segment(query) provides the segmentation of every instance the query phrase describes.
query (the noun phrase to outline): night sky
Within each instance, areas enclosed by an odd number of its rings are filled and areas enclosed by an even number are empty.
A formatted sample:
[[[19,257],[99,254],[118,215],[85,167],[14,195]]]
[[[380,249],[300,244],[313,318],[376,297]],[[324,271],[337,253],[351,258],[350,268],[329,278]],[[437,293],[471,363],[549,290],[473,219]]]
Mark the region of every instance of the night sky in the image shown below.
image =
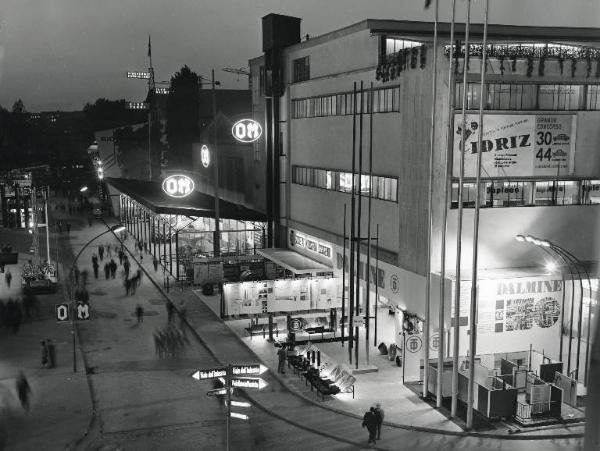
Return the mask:
[[[100,97],[115,99],[142,100],[147,87],[143,81],[125,79],[126,71],[143,71],[147,69],[147,48],[148,34],[152,34],[152,53],[157,81],[166,80],[185,63],[201,75],[210,76],[211,67],[216,69],[216,77],[227,88],[245,88],[247,79],[220,71],[224,67],[245,67],[249,58],[261,55],[261,17],[269,13],[292,15],[302,19],[302,35],[319,35],[357,22],[366,18],[384,19],[433,20],[433,9],[423,10],[425,0],[120,0],[0,0],[0,105],[9,109],[17,98],[22,98],[27,111],[76,110]],[[600,1],[594,0],[491,0],[490,23],[600,27]],[[441,9],[440,20],[449,20],[451,0],[440,0]],[[482,21],[482,0],[473,0],[473,21]],[[457,0],[459,16],[464,19],[466,0]]]

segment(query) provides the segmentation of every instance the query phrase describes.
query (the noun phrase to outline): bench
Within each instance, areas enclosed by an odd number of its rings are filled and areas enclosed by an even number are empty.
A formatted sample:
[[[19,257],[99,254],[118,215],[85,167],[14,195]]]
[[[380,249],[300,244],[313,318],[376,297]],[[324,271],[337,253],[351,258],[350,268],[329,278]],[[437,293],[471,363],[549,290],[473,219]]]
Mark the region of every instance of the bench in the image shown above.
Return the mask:
[[[339,393],[352,393],[353,400],[355,396],[354,385],[356,378],[340,368],[335,374],[337,378],[323,378],[319,376],[319,370],[311,367],[301,375],[305,378],[306,385],[310,384],[312,392],[316,389],[317,398],[320,394],[323,401],[327,395],[335,395]]]
[[[269,324],[253,324],[244,329],[251,339],[255,335],[261,335],[265,339],[269,331]],[[278,337],[279,331],[278,324],[274,323],[273,326],[273,331]]]

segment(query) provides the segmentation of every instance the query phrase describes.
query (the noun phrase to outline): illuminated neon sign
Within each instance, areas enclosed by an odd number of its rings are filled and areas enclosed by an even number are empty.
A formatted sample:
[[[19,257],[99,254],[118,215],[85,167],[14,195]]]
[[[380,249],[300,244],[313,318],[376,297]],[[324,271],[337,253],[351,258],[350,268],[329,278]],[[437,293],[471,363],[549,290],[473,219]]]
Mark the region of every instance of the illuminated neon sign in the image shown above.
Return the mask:
[[[172,197],[179,198],[185,197],[189,195],[193,192],[195,185],[193,180],[189,177],[185,175],[171,175],[163,180],[162,187],[163,191],[168,195]]]
[[[262,133],[262,128],[260,124],[256,121],[252,119],[243,119],[238,121],[233,125],[232,130],[232,134],[235,139],[243,143],[249,143],[253,142],[257,140],[261,137]]]
[[[200,154],[201,163],[204,168],[208,168],[210,164],[210,152],[207,146],[202,144]]]

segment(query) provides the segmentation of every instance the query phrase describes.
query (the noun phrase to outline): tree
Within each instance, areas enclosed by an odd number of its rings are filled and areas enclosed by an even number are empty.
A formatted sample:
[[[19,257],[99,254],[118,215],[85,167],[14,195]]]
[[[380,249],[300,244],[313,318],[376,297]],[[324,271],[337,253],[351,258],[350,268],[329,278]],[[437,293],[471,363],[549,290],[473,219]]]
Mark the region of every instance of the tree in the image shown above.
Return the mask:
[[[198,140],[199,132],[199,101],[200,77],[185,64],[171,79],[170,91],[167,100],[167,138],[169,145],[168,159],[170,167],[181,167],[190,166],[192,159],[192,143]]]
[[[125,99],[111,100],[103,98],[99,98],[93,103],[87,103],[83,110],[86,116],[92,125],[92,130],[103,130],[144,122],[147,120],[145,111],[135,110],[130,110],[126,109],[126,103]]]
[[[19,98],[13,105],[12,109],[12,113],[21,114],[26,112],[23,101]]]

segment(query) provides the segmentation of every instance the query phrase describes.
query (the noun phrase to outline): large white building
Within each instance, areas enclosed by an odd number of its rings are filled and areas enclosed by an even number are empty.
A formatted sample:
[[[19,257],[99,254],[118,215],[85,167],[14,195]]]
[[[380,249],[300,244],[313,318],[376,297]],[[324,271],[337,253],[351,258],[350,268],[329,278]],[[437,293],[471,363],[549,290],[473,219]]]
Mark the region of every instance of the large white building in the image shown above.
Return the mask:
[[[402,326],[394,312],[403,311],[425,320],[428,242],[431,248],[431,354],[437,351],[442,239],[445,233],[445,281],[444,348],[450,350],[456,270],[464,56],[464,23],[456,26],[457,49],[449,87],[450,24],[442,23],[437,51],[437,88],[432,180],[430,174],[430,145],[434,48],[432,23],[369,19],[317,37],[300,38],[300,19],[272,14],[263,18],[263,56],[250,60],[255,120],[265,120],[264,154],[268,159],[272,198],[268,201],[275,246],[290,248],[329,266],[341,277],[344,248],[344,224],[349,237],[354,141],[357,158],[362,137],[362,172],[357,161],[353,173],[361,173],[362,208],[359,237],[367,237],[369,191],[371,195],[371,237],[379,230],[378,262],[372,244],[369,317],[374,317],[375,278],[378,282],[378,341],[401,343]],[[600,30],[489,25],[483,127],[478,118],[482,39],[482,25],[471,25],[471,57],[467,70],[465,168],[464,172],[460,301],[460,355],[467,354],[478,134],[483,130],[483,142],[479,238],[478,353],[521,351],[531,347],[565,362],[565,370],[579,368],[582,381],[589,319],[597,285],[593,263],[598,260],[598,205],[600,198]],[[583,264],[577,265],[554,249],[515,240],[516,235],[532,235],[566,249]],[[361,282],[360,303],[365,314],[367,245],[363,240],[359,271]],[[432,190],[432,231],[428,233],[430,186]],[[549,259],[560,267],[552,272],[544,267]],[[591,290],[582,268],[592,272]],[[369,176],[369,151],[372,147],[372,180]],[[561,320],[566,338],[561,341]]]

